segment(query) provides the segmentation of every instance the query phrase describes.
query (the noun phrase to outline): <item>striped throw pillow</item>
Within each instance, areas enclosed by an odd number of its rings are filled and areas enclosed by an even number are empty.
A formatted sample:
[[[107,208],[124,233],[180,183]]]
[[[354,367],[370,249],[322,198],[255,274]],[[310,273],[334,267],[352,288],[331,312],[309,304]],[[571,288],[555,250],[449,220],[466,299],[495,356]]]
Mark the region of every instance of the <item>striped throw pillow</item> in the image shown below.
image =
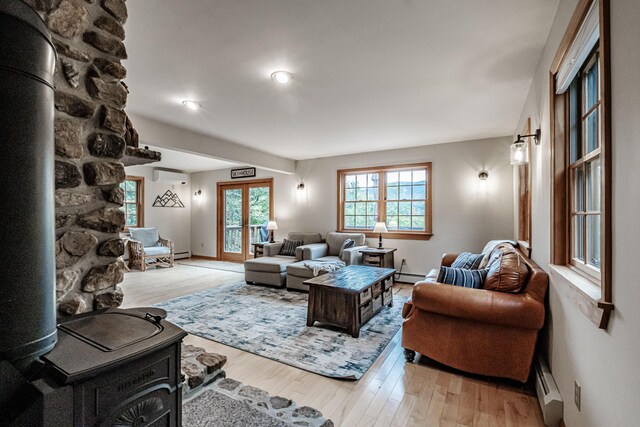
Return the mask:
[[[482,254],[475,254],[468,252],[463,252],[457,257],[451,265],[451,267],[472,270],[478,269],[483,259],[484,255]]]
[[[295,256],[296,250],[297,247],[303,245],[303,241],[301,240],[292,240],[284,239],[283,244],[279,252],[279,255],[290,256]]]
[[[487,275],[488,271],[487,269],[479,270],[475,269],[473,270],[458,268],[448,267],[442,266],[438,276],[437,282],[446,284],[450,284],[467,288],[472,288],[477,289],[481,288]]]

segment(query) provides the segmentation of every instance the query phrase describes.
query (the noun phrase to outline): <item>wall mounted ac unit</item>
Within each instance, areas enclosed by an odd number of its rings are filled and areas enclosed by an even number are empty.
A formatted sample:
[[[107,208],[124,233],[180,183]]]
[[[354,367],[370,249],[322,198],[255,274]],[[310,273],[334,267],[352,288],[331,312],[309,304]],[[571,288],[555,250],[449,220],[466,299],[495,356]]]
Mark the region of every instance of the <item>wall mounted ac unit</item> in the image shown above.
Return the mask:
[[[189,180],[189,176],[187,174],[167,171],[161,170],[153,170],[153,182],[178,182],[182,184],[186,184]]]

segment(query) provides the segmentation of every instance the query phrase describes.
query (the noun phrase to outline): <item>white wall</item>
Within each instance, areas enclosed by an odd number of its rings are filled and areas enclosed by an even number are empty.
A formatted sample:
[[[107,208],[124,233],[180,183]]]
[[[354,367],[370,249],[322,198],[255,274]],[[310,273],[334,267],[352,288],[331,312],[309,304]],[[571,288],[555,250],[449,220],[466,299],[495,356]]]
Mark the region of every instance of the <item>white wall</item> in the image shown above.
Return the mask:
[[[640,180],[640,119],[640,50],[637,45],[640,38],[640,3],[636,0],[611,0],[611,56],[612,108],[613,266],[613,302],[615,306],[607,331],[598,329],[552,282],[550,288],[549,361],[552,372],[565,402],[564,418],[567,426],[625,426],[638,425],[640,418],[640,369],[637,364],[640,359],[640,288],[638,284],[637,259],[640,249],[638,213],[640,209],[640,190],[637,184]],[[542,145],[533,148],[532,164],[533,200],[532,222],[533,240],[533,259],[547,270],[550,257],[550,205],[549,68],[578,0],[561,0],[555,20],[519,123],[515,130],[520,129],[526,117],[531,117],[533,130],[539,124],[542,129]],[[582,386],[582,408],[579,412],[573,402],[574,379]]]
[[[258,170],[258,177],[274,177],[275,215],[279,228],[275,234],[277,239],[282,239],[290,231],[317,231],[324,234],[337,228],[337,169],[412,163],[431,161],[433,168],[433,237],[428,241],[385,239],[385,246],[399,248],[395,255],[397,268],[402,258],[408,260],[403,272],[423,275],[438,265],[442,253],[460,251],[480,251],[488,239],[511,238],[513,218],[512,169],[509,163],[509,150],[510,138],[496,138],[360,154],[299,161],[294,176]],[[192,216],[192,250],[194,254],[216,256],[215,237],[215,201],[216,181],[229,181],[229,170],[192,174],[192,188],[196,191],[200,185],[203,192],[202,201],[193,203]],[[477,174],[484,167],[490,175],[485,192],[481,190]],[[295,188],[299,181],[304,181],[305,190],[299,191]],[[369,246],[377,245],[376,239],[369,239]]]
[[[190,183],[183,185],[179,183],[163,182],[153,182],[153,166],[131,166],[125,168],[127,175],[144,177],[144,226],[158,226],[161,237],[173,240],[176,254],[189,252],[191,248],[191,205],[192,187]],[[185,208],[177,208],[153,207],[153,203],[158,195],[162,196],[167,190],[171,190],[177,194],[185,206]]]

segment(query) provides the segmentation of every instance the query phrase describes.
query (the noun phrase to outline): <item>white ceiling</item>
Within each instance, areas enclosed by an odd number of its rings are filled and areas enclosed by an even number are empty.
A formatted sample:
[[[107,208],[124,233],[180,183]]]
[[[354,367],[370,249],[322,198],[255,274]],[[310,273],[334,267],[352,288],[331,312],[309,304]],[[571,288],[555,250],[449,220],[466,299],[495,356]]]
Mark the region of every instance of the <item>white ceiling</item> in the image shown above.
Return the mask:
[[[222,169],[226,169],[238,166],[238,164],[199,155],[163,148],[152,146],[148,146],[150,150],[162,152],[162,161],[149,165],[156,168],[172,169],[189,173],[214,170]]]
[[[127,3],[129,10],[126,44],[130,58],[126,63],[130,92],[128,110],[155,119],[293,159],[301,159],[508,135],[513,134],[554,16],[559,0],[188,0],[135,0]],[[270,78],[270,72],[280,69],[290,70],[295,76],[291,86],[277,86]],[[192,98],[203,105],[199,112],[187,111],[179,101]]]

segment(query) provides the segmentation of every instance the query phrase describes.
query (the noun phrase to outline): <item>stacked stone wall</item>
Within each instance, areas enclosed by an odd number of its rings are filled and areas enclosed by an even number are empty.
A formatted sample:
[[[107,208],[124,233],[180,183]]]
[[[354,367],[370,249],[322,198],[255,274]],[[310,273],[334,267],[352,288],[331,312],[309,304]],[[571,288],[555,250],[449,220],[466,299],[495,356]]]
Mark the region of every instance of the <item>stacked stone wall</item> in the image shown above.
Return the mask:
[[[126,75],[126,70],[120,62],[128,57],[124,44],[125,32],[123,26],[127,18],[127,8],[124,0],[24,0],[38,12],[48,26],[58,54],[55,77],[55,152],[56,260],[57,276],[56,285],[58,312],[62,316],[121,305],[123,295],[119,284],[123,279],[126,267],[122,259],[124,245],[118,234],[124,227],[124,213],[119,209],[124,203],[124,194],[118,185],[125,180],[125,170],[121,161],[125,151],[125,132],[128,119],[124,111],[129,90],[122,80]]]

